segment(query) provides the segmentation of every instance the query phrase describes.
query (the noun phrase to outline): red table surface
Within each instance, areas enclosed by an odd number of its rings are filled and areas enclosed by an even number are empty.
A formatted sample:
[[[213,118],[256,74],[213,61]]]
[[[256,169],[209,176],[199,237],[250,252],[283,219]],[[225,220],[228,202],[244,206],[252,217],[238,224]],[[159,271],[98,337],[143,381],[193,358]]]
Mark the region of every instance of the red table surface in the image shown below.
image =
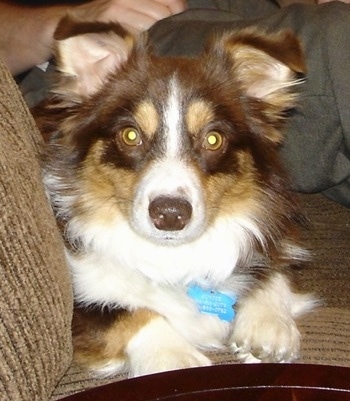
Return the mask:
[[[181,370],[162,373],[125,380],[95,388],[66,397],[63,401],[176,401],[256,401],[290,401],[326,401],[330,400],[341,401],[350,401],[350,368],[320,365],[296,364],[249,364],[245,365],[235,364]]]

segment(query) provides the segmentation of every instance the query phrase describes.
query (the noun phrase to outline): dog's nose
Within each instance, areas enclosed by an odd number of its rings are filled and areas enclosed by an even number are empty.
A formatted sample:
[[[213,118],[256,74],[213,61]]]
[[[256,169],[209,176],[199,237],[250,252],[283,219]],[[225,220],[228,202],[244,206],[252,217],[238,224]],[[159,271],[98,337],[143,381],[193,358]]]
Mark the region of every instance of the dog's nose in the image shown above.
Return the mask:
[[[190,203],[186,200],[179,198],[169,197],[165,196],[161,196],[156,198],[150,203],[149,208],[149,214],[155,227],[160,230],[167,231],[178,231],[183,229],[188,223],[191,218],[192,212],[192,207]]]

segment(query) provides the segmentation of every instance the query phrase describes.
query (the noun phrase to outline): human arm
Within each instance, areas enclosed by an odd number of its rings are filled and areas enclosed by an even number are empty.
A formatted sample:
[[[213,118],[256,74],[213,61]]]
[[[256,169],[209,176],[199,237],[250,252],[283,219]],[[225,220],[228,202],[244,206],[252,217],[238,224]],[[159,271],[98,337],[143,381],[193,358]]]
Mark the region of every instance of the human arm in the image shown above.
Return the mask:
[[[96,0],[80,5],[71,6],[67,5],[43,6],[39,7],[20,5],[4,0],[0,0],[0,56],[5,62],[13,75],[23,72],[35,65],[43,63],[50,58],[54,31],[59,21],[68,11],[72,11],[80,18],[92,20],[108,21],[112,20],[117,21],[137,31],[142,31],[147,29],[159,20],[180,12],[185,9],[185,0]]]

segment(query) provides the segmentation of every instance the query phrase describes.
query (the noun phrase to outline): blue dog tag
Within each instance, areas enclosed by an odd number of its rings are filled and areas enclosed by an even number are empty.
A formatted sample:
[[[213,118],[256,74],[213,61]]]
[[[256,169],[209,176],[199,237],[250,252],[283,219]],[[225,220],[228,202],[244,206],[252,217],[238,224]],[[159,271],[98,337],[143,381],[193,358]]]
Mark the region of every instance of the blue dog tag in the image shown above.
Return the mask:
[[[224,321],[230,322],[234,319],[235,315],[234,306],[237,301],[236,297],[232,295],[225,293],[212,290],[206,290],[196,285],[194,285],[189,287],[187,294],[195,301],[200,312],[204,314],[209,314],[214,315]]]

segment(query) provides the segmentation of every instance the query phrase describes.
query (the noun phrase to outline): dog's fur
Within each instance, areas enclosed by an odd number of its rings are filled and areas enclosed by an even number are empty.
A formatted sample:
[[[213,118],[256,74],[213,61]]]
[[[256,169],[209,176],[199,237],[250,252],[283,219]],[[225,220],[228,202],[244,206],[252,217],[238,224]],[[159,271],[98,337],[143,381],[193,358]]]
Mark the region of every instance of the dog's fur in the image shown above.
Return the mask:
[[[278,148],[282,140],[281,129],[290,109],[296,106],[297,88],[305,69],[299,42],[290,32],[264,34],[253,29],[216,35],[197,58],[174,58],[158,57],[152,53],[145,34],[136,39],[119,25],[75,21],[70,17],[62,21],[56,33],[58,74],[53,89],[54,95],[35,112],[39,126],[49,142],[44,173],[44,181],[67,244],[67,258],[73,279],[76,307],[73,323],[73,336],[76,359],[100,375],[111,375],[126,369],[134,376],[158,371],[211,364],[202,350],[229,346],[240,361],[289,361],[297,356],[301,338],[294,319],[313,308],[313,298],[293,291],[284,270],[308,257],[298,242],[298,230],[302,219],[295,197],[289,190],[289,183],[278,158]],[[222,293],[234,293],[238,299],[235,318],[232,323],[199,311],[196,302],[186,293],[191,284]]]

